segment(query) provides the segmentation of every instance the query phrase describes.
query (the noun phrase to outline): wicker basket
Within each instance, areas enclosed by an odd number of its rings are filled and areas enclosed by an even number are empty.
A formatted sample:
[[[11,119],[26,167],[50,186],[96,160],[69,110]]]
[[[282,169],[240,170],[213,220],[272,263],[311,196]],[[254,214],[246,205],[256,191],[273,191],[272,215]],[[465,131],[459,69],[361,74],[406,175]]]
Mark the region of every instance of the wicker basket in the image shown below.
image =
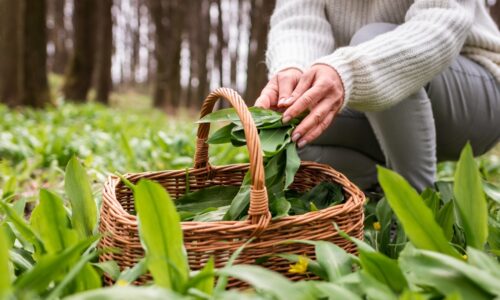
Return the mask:
[[[236,263],[254,264],[258,258],[277,253],[290,253],[304,255],[314,259],[314,248],[308,245],[293,243],[281,243],[287,240],[323,240],[332,242],[352,253],[356,252],[354,245],[340,236],[334,227],[334,223],[351,236],[362,238],[363,232],[363,210],[364,194],[344,176],[329,166],[311,162],[302,162],[291,188],[297,191],[306,191],[323,181],[336,182],[342,186],[346,200],[343,204],[300,215],[284,217],[271,221],[264,178],[263,158],[258,133],[247,107],[242,99],[235,91],[225,88],[218,88],[205,99],[201,112],[201,117],[211,112],[216,101],[221,97],[227,99],[237,111],[243,125],[248,147],[250,163],[221,166],[211,166],[208,161],[208,146],[206,142],[210,127],[209,123],[199,124],[194,168],[182,170],[150,172],[125,175],[132,182],[136,182],[143,177],[161,183],[174,199],[184,195],[187,179],[191,191],[215,185],[241,186],[245,173],[250,169],[252,186],[248,220],[242,221],[192,222],[182,222],[185,247],[187,251],[190,266],[192,270],[200,269],[210,257],[214,256],[216,268],[223,267],[233,252],[250,239],[254,237],[237,259]],[[145,255],[139,239],[136,216],[131,214],[134,209],[133,193],[115,176],[110,176],[104,185],[100,225],[100,232],[104,234],[99,246],[118,248],[120,253],[105,253],[100,257],[100,261],[115,260],[121,268],[131,267]],[[307,274],[288,274],[290,263],[282,258],[273,257],[261,264],[265,267],[282,273],[294,281],[312,277]],[[138,279],[137,284],[143,283],[149,279],[149,274]],[[235,280],[230,282],[230,286],[237,286],[243,284]],[[107,284],[112,283],[111,278],[106,278]]]

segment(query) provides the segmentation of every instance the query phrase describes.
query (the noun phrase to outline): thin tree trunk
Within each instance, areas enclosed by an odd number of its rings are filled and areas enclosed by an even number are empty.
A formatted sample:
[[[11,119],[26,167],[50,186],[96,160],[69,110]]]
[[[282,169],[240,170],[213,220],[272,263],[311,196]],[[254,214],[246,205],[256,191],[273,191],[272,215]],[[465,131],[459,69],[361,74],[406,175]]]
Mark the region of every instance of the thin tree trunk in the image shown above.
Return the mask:
[[[66,41],[68,33],[65,27],[65,11],[64,13],[65,0],[51,0],[48,2],[51,19],[51,27],[49,33],[49,37],[54,47],[54,51],[50,57],[50,61],[51,71],[57,74],[64,74],[69,55],[68,50],[66,46]]]
[[[248,104],[253,104],[260,92],[267,82],[267,71],[265,63],[265,50],[267,46],[267,36],[269,25],[269,21],[275,4],[275,0],[261,0],[259,1],[252,1],[251,18],[251,27],[249,43],[249,48],[247,64],[247,86],[245,94],[245,99]]]
[[[95,23],[96,0],[75,0],[74,5],[73,23],[74,29],[74,42],[73,53],[71,59],[70,64],[65,76],[65,81],[63,91],[65,98],[72,101],[81,102],[86,101],[88,92],[91,86],[94,65],[95,39],[95,33],[94,29]]]
[[[20,102],[26,105],[34,107],[42,107],[46,104],[50,103],[51,99],[50,93],[48,85],[46,63],[47,59],[46,46],[47,41],[46,22],[46,4],[45,0],[31,1],[33,0],[24,0],[21,7],[22,23],[19,29],[22,35],[21,47],[21,54],[18,58],[21,72],[21,77],[19,94]]]
[[[113,47],[112,30],[112,12],[113,0],[99,0],[98,5],[98,25],[99,30],[97,31],[98,47],[96,61],[96,100],[101,103],[108,104],[110,91],[112,86],[111,74],[112,52]]]
[[[0,0],[0,85],[0,102],[12,106],[20,105],[18,94],[18,79],[19,77],[18,60],[20,42],[18,25],[20,24],[19,18],[20,14],[20,2],[9,0]]]
[[[200,36],[195,47],[198,47],[199,50],[197,59],[198,69],[198,79],[199,83],[196,98],[197,108],[201,107],[202,102],[209,92],[208,70],[207,65],[207,55],[209,50],[210,44],[210,18],[209,14],[210,2],[209,0],[202,0],[202,4],[200,12],[199,28]]]

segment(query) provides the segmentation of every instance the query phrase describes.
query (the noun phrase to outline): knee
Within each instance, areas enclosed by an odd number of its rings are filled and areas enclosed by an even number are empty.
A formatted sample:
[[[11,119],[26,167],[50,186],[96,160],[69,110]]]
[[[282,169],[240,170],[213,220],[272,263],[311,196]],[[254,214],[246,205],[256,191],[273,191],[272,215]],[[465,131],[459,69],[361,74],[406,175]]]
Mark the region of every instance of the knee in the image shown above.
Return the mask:
[[[364,26],[359,29],[352,37],[350,43],[351,46],[360,44],[369,40],[381,34],[394,30],[398,26],[390,23],[372,23]]]

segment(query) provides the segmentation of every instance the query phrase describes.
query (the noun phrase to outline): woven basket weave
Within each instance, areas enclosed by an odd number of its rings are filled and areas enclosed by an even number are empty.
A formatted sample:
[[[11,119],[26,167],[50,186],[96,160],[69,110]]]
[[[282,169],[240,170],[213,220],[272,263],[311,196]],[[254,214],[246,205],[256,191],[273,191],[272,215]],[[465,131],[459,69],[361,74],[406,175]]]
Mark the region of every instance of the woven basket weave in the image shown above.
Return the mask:
[[[342,204],[301,215],[283,217],[272,221],[268,204],[261,147],[258,132],[247,107],[242,99],[235,91],[225,88],[218,88],[205,99],[201,112],[201,118],[211,112],[216,101],[220,98],[228,99],[241,119],[246,137],[250,163],[221,166],[211,166],[208,161],[208,147],[207,140],[210,127],[209,123],[199,124],[194,168],[183,170],[149,172],[124,175],[127,179],[134,183],[143,178],[153,180],[161,184],[175,199],[185,194],[188,179],[190,191],[217,185],[240,186],[246,173],[250,169],[252,186],[247,221],[182,222],[184,241],[191,269],[196,270],[202,268],[206,261],[213,255],[217,269],[223,267],[233,252],[254,236],[253,241],[248,244],[236,260],[238,264],[254,264],[258,258],[278,253],[292,253],[315,258],[313,246],[296,243],[282,243],[287,240],[322,240],[332,242],[352,253],[356,253],[354,245],[340,236],[334,227],[334,223],[351,236],[362,238],[363,232],[363,210],[364,194],[343,175],[329,166],[311,162],[302,162],[290,189],[302,192],[306,191],[323,181],[336,182],[342,186],[346,201]],[[115,260],[122,269],[132,266],[145,255],[138,236],[137,217],[131,214],[135,209],[132,192],[115,176],[110,176],[104,185],[99,231],[104,234],[99,247],[110,247],[120,249],[120,253],[106,253],[101,255],[100,261]],[[290,266],[290,262],[278,257],[273,257],[262,263],[263,266],[282,273],[293,280],[311,278],[310,274],[292,274],[287,272]],[[149,275],[144,275],[135,283],[140,284],[150,279]],[[242,286],[241,282],[232,280],[230,286]],[[112,283],[111,278],[105,278],[108,284]]]

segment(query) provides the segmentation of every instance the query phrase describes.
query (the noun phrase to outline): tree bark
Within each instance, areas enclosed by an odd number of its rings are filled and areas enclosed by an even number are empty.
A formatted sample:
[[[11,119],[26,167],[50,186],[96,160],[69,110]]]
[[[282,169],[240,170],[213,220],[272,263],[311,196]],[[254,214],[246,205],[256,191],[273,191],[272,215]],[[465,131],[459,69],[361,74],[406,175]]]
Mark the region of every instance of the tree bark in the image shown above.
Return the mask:
[[[53,51],[54,51],[49,59],[49,64],[52,72],[63,75],[68,61],[69,55],[68,50],[66,46],[66,42],[68,37],[68,33],[65,27],[65,11],[64,13],[65,0],[50,0],[48,3],[49,9],[49,13],[51,21],[51,26],[49,29],[49,38],[52,43],[54,48]]]
[[[267,45],[267,35],[269,27],[269,20],[275,5],[275,0],[258,0],[252,1],[251,18],[251,27],[249,43],[249,48],[247,64],[247,85],[245,93],[245,99],[248,104],[253,104],[260,92],[267,82],[267,69],[265,63],[265,52]]]
[[[149,8],[152,19],[155,26],[155,54],[157,65],[154,91],[153,96],[153,104],[156,108],[175,110],[178,106],[181,87],[180,84],[180,55],[182,38],[181,38],[184,13],[179,0],[170,0],[166,1],[156,0],[149,0]]]
[[[95,41],[95,33],[94,29],[96,5],[96,0],[78,0],[74,2],[73,22],[74,30],[74,42],[73,53],[65,77],[65,81],[63,89],[64,97],[70,101],[81,102],[86,102],[88,92],[91,86],[94,63]]]
[[[109,101],[109,95],[112,87],[111,72],[113,42],[112,27],[112,12],[113,0],[99,0],[98,5],[98,29],[97,34],[98,44],[96,62],[96,100],[107,105]]]
[[[50,93],[48,85],[46,63],[46,43],[47,39],[46,28],[46,2],[41,0],[37,1],[24,0],[20,1],[0,0],[0,41],[0,50],[2,54],[0,58],[0,100],[10,106],[28,105],[34,107],[42,107],[50,102]]]
[[[12,106],[20,105],[18,94],[19,71],[18,66],[18,59],[20,43],[20,36],[18,26],[20,23],[19,19],[20,15],[20,2],[9,0],[0,0],[0,85],[0,102]]]

